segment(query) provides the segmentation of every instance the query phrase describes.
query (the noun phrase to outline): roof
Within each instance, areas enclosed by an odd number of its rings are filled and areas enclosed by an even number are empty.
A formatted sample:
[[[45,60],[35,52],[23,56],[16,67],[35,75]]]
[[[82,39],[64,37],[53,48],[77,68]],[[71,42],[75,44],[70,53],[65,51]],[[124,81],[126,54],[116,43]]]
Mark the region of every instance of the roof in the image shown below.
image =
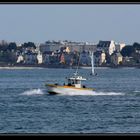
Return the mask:
[[[81,76],[76,76],[78,75],[68,78],[68,80],[77,80],[81,81],[82,80],[87,80]]]
[[[111,41],[99,41],[99,44],[98,42],[97,47],[105,47],[105,48],[110,46]]]

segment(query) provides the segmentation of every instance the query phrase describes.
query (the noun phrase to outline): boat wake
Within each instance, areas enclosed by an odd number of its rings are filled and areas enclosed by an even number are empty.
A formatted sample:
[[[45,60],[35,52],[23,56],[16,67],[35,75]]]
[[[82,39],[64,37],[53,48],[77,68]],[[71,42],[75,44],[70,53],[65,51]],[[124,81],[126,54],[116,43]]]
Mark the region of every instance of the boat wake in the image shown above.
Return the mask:
[[[132,91],[135,93],[140,93],[140,90],[134,90],[136,91]]]
[[[140,96],[140,90],[135,90],[131,92],[128,94],[131,95]]]
[[[102,96],[100,95],[104,96],[108,96],[119,95],[126,95],[124,93],[118,92],[103,92],[89,91],[83,92],[77,91],[79,92],[71,92],[73,91],[69,92],[58,94],[58,96],[64,95],[69,96],[75,96],[79,95],[86,96]],[[22,93],[20,94],[23,95],[30,96],[37,95],[41,95],[45,94],[42,89],[32,89],[25,91]]]
[[[118,92],[98,92],[92,91],[88,91],[84,93],[85,92],[82,92],[78,91],[80,92],[76,92],[64,93],[58,95],[64,95],[73,96],[77,95],[90,96],[112,96],[117,95],[115,96],[120,95],[126,95],[124,93]]]
[[[21,94],[21,95],[25,95],[29,96],[34,95],[43,95],[45,93],[40,89],[30,89],[32,90],[28,90],[22,93]]]

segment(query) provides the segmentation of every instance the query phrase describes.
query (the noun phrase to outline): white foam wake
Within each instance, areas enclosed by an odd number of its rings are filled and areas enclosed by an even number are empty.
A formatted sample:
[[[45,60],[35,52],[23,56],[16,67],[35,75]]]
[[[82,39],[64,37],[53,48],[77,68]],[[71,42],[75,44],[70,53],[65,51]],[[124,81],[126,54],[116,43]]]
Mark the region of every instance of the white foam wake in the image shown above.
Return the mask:
[[[77,95],[90,96],[99,96],[103,95],[107,96],[118,95],[126,95],[124,93],[118,92],[100,92],[90,91],[82,92],[78,91],[80,92],[70,92],[59,94],[60,95],[66,95],[73,96]]]
[[[23,95],[28,95],[26,96],[35,95],[43,95],[44,94],[42,90],[40,89],[33,89],[26,91],[20,94]]]

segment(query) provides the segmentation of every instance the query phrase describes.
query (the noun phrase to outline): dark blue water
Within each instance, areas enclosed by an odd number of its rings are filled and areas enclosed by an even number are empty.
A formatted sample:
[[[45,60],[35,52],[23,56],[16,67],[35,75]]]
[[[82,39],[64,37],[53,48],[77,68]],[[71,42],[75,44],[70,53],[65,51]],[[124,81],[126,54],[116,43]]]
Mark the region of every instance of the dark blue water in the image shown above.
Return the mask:
[[[53,96],[48,94],[45,89],[44,84],[57,82],[61,84],[65,83],[65,78],[76,71],[72,69],[10,69],[1,69],[0,72],[0,133],[131,133],[140,132],[140,69],[131,68],[115,69],[108,69],[102,68],[97,70],[98,75],[95,77],[90,77],[90,70],[86,69],[80,69],[79,72],[88,79],[85,83],[86,86],[96,88],[95,95],[79,95],[81,94],[75,96],[71,95],[68,96],[64,95],[59,95]]]

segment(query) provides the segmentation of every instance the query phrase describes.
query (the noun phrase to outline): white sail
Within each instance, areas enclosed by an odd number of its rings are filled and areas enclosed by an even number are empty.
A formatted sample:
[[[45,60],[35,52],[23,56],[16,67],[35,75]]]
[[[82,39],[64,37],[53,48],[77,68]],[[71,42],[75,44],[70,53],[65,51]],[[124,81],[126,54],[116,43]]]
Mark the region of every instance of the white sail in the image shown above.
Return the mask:
[[[92,71],[92,75],[96,74],[95,73],[94,66],[94,56],[92,51],[91,59]]]
[[[93,50],[90,54],[91,60],[91,75],[97,75],[95,74],[94,61],[94,57]]]

